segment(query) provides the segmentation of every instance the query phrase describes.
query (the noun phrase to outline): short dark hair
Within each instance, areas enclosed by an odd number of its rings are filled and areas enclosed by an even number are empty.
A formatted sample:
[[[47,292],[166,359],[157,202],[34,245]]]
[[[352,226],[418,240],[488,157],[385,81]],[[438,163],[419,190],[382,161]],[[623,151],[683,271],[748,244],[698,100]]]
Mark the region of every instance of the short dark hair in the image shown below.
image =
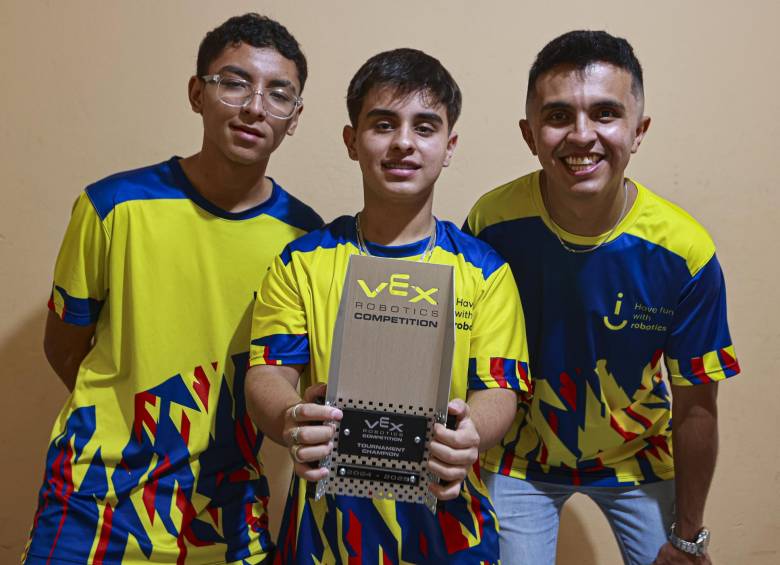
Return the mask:
[[[352,126],[356,127],[365,97],[372,88],[386,86],[392,88],[398,96],[403,96],[418,92],[422,93],[426,98],[426,103],[443,104],[446,108],[448,127],[451,131],[461,112],[462,98],[461,92],[456,82],[439,60],[419,50],[408,48],[400,48],[377,54],[366,61],[354,75],[349,85],[347,95],[347,109]]]
[[[571,65],[580,71],[595,63],[600,62],[609,63],[630,73],[632,77],[632,90],[637,98],[643,97],[643,78],[642,67],[635,55],[632,47],[626,39],[614,36],[604,31],[577,30],[568,32],[550,41],[538,54],[529,72],[527,96],[527,100],[531,98],[538,78],[546,72],[559,65]]]
[[[197,60],[197,75],[202,76],[208,73],[208,67],[222,52],[228,45],[237,46],[242,42],[257,48],[272,48],[284,57],[295,63],[302,93],[307,77],[307,61],[297,41],[283,25],[274,20],[256,13],[247,13],[243,15],[232,17],[206,34],[200,45]]]

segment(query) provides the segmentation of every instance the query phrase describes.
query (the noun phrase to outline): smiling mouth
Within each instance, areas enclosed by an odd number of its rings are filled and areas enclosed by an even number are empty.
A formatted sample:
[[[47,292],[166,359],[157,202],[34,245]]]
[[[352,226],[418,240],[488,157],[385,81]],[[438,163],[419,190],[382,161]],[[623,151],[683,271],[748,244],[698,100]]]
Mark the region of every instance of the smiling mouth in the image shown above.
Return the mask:
[[[573,172],[583,172],[592,169],[602,160],[603,156],[595,153],[584,155],[568,155],[562,159],[569,169]]]
[[[420,166],[414,163],[402,162],[383,162],[381,166],[386,170],[415,170],[420,168]]]

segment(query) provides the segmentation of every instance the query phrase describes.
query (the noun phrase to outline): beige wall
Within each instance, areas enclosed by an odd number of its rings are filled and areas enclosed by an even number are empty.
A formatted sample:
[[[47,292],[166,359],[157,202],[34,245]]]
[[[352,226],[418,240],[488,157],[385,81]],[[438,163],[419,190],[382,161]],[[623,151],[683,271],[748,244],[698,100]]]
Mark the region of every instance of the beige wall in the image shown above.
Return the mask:
[[[777,392],[773,384],[778,363],[778,270],[777,216],[780,209],[773,154],[780,138],[777,24],[780,14],[777,2],[689,1],[617,2],[529,2],[401,1],[391,2],[188,2],[4,1],[0,16],[0,172],[0,362],[4,392],[0,395],[1,445],[0,562],[12,564],[21,550],[33,514],[50,426],[66,394],[43,359],[40,343],[53,264],[74,198],[86,183],[113,172],[192,153],[200,146],[200,124],[186,102],[186,86],[203,33],[232,14],[260,10],[283,21],[303,44],[311,69],[301,126],[273,158],[269,173],[320,211],[326,220],[360,206],[359,172],[340,144],[340,130],[346,119],[344,96],[349,77],[368,56],[387,48],[413,45],[441,58],[465,91],[463,116],[457,126],[461,139],[453,164],[443,175],[437,189],[436,214],[460,222],[477,195],[536,166],[515,127],[522,114],[525,77],[533,56],[551,37],[573,28],[602,28],[630,38],[646,70],[647,111],[654,124],[628,172],[693,213],[715,237],[728,282],[731,329],[745,374],[721,386],[721,456],[707,510],[707,522],[713,530],[712,554],[718,563],[777,564],[780,534]],[[564,513],[560,563],[617,563],[617,550],[604,520],[590,501],[575,498]],[[285,457],[276,450],[268,463],[280,477]],[[276,502],[280,501],[285,480],[277,481]],[[280,517],[275,504],[273,523]]]

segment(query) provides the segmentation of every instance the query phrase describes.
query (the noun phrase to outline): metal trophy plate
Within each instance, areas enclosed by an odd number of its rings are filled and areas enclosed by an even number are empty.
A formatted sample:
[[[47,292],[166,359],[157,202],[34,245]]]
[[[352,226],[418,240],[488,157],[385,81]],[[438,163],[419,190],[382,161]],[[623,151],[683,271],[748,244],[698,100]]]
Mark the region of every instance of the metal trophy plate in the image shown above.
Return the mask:
[[[426,469],[434,422],[446,423],[454,343],[454,273],[452,266],[355,255],[350,259],[334,332],[326,404],[342,409],[343,419],[336,424],[333,453],[321,463],[330,470],[328,477],[318,482],[315,495],[318,499],[325,493],[422,503],[435,513],[436,499],[428,490],[429,483],[436,480]]]

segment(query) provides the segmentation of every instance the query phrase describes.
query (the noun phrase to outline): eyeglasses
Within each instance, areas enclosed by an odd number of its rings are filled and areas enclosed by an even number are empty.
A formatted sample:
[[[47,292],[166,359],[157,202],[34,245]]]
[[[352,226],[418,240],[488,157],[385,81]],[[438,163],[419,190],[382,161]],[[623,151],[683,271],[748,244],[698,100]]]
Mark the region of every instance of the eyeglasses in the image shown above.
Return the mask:
[[[301,98],[294,95],[289,88],[278,87],[265,90],[259,89],[255,90],[254,86],[249,82],[239,78],[227,77],[217,74],[199,77],[207,83],[217,84],[217,97],[225,105],[237,108],[244,108],[250,104],[256,94],[260,96],[262,105],[268,114],[279,119],[289,119],[302,102]]]

